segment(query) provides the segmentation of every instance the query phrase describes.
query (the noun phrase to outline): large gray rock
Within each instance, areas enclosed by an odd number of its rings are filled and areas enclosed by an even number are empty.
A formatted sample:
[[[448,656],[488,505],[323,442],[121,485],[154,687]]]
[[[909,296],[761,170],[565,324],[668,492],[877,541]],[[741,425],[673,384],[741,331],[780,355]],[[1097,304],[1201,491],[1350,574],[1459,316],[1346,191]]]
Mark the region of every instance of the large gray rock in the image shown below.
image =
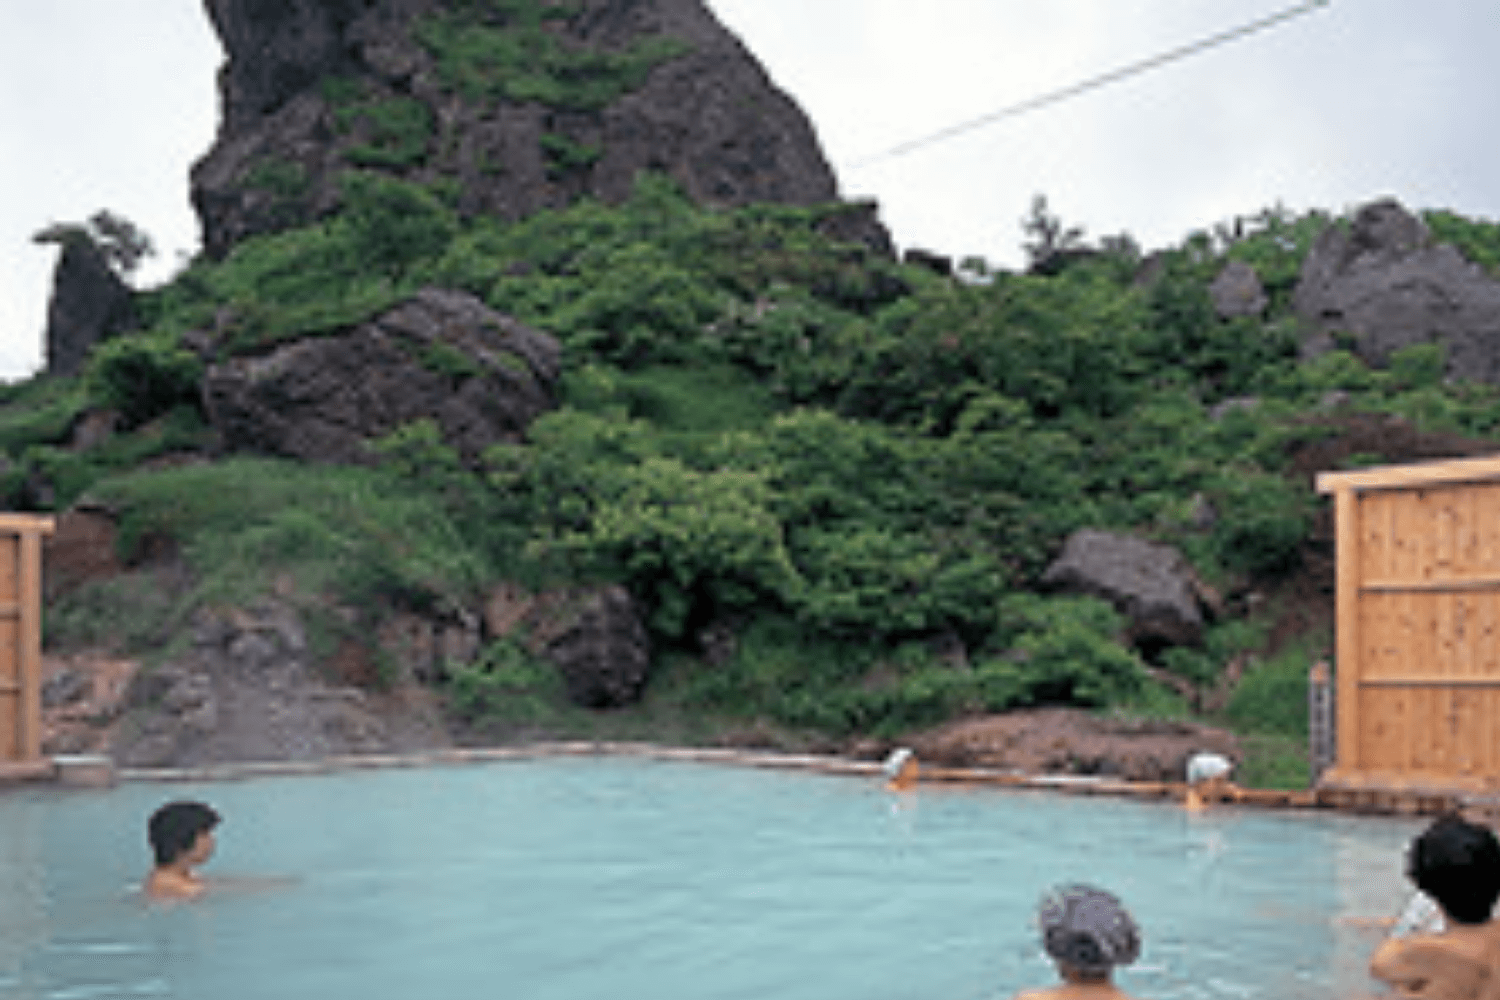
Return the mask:
[[[490,308],[466,293],[428,289],[344,334],[298,340],[260,356],[233,358],[210,367],[203,378],[205,410],[230,448],[318,462],[354,464],[373,460],[367,443],[422,418],[434,420],[447,443],[472,462],[494,443],[519,440],[532,419],[555,406],[554,391],[561,361],[558,341]]]
[[[350,754],[407,751],[448,745],[448,735],[435,711],[414,702],[395,709],[369,690],[327,682],[314,664],[301,615],[284,605],[269,602],[258,607],[202,614],[194,625],[191,648],[168,663],[136,673],[125,696],[125,714],[113,736],[110,750],[117,763],[129,767],[174,767],[257,761],[314,760]]]
[[[87,238],[65,239],[55,268],[45,336],[47,372],[54,375],[75,376],[82,371],[92,350],[96,344],[135,327],[136,319],[130,290],[110,266],[104,254]]]
[[[1304,346],[1304,354],[1312,357],[1336,347],[1335,334],[1351,337],[1354,352],[1372,366],[1384,366],[1392,354],[1408,346],[1436,342],[1446,347],[1448,376],[1500,384],[1500,284],[1449,245],[1435,245],[1425,224],[1393,200],[1382,200],[1360,208],[1347,228],[1330,227],[1319,238],[1305,260],[1294,299],[1295,310],[1314,332]]]
[[[1255,268],[1247,263],[1232,259],[1209,286],[1209,295],[1220,318],[1260,317],[1270,303]]]
[[[1127,535],[1092,529],[1080,529],[1067,538],[1062,554],[1045,571],[1042,582],[1056,589],[1097,597],[1109,602],[1129,620],[1130,639],[1137,644],[1194,645],[1201,640],[1204,621],[1198,598],[1199,585],[1190,565],[1175,548]]]
[[[481,6],[445,0],[204,0],[228,58],[219,78],[223,118],[215,145],[192,171],[192,198],[202,223],[205,251],[216,259],[249,235],[301,225],[337,208],[339,174],[353,167],[374,169],[420,181],[455,180],[462,211],[516,219],[590,195],[612,204],[628,196],[640,171],[668,173],[694,202],[714,207],[760,203],[819,204],[837,200],[836,181],[806,117],[701,0],[579,0],[568,15],[544,20],[531,50],[551,46],[593,62],[580,70],[585,81],[609,79],[608,61],[641,55],[651,45],[661,50],[643,78],[627,80],[596,102],[565,101],[547,93],[535,69],[489,67],[488,93],[455,84],[453,60],[443,61],[432,46],[435,19]],[[873,216],[864,216],[852,234],[888,252],[889,238]],[[517,24],[500,14],[477,15],[480,33]]]

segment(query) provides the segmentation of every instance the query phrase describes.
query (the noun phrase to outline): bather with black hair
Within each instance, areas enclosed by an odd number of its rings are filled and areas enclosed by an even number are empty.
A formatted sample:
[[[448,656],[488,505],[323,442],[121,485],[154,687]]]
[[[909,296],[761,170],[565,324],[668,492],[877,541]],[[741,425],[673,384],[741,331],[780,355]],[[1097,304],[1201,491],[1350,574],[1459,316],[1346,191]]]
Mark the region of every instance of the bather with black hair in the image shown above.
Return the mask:
[[[147,897],[156,900],[187,900],[197,898],[205,890],[205,884],[195,869],[207,861],[215,849],[214,830],[220,821],[218,813],[205,803],[194,801],[175,801],[162,806],[153,813],[148,822],[148,839],[154,855],[155,864],[142,887]]]
[[[1371,959],[1370,974],[1392,986],[1398,996],[1419,997],[1429,1000],[1500,1000],[1500,924],[1491,917],[1500,892],[1500,843],[1490,829],[1454,815],[1445,815],[1436,820],[1408,846],[1406,877],[1441,910],[1441,930],[1389,936],[1376,950]]]
[[[1088,885],[1074,884],[1057,887],[1043,897],[1037,915],[1044,949],[1056,964],[1062,983],[1052,987],[1020,991],[1015,1000],[1121,1000],[1129,997],[1112,983],[1113,968],[1133,963],[1140,951],[1140,933],[1133,919],[1114,894]]]

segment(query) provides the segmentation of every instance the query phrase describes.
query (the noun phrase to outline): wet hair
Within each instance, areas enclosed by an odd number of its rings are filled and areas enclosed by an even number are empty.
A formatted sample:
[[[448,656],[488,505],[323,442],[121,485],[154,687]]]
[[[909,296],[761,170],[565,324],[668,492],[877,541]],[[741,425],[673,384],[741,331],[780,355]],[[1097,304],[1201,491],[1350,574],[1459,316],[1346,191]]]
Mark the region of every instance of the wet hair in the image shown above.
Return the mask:
[[[1069,966],[1086,979],[1105,979],[1115,965],[1129,965],[1139,955],[1140,933],[1134,921],[1116,896],[1106,891],[1088,885],[1074,884],[1057,887],[1043,897],[1038,912],[1038,922],[1042,931],[1044,949],[1056,962]]]
[[[162,806],[153,813],[148,822],[148,838],[158,866],[170,864],[191,848],[199,835],[214,828],[220,821],[219,815],[209,805],[194,801],[175,801]]]
[[[1500,892],[1500,843],[1489,828],[1464,821],[1460,816],[1450,814],[1439,818],[1410,844],[1407,854],[1407,875],[1419,889],[1439,903],[1447,915],[1460,924],[1482,924],[1489,920]]]

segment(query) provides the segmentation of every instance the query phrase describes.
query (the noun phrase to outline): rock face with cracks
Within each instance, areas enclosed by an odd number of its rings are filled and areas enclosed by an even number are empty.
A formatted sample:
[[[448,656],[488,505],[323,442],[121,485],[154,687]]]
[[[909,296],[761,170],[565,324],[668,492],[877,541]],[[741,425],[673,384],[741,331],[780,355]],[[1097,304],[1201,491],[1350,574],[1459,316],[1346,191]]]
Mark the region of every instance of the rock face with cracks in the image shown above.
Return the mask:
[[[497,442],[518,440],[532,419],[555,406],[554,391],[560,368],[560,346],[555,339],[491,309],[465,293],[429,289],[342,334],[297,340],[259,356],[233,358],[210,367],[203,381],[203,395],[208,416],[232,448],[316,462],[356,464],[374,459],[367,443],[420,419],[432,419],[445,441],[471,462]]]
[[[1432,343],[1442,347],[1448,377],[1500,384],[1500,284],[1449,244],[1437,244],[1424,221],[1388,198],[1361,207],[1347,228],[1335,226],[1325,230],[1305,259],[1294,298],[1295,309],[1313,333],[1304,344],[1304,353],[1312,357],[1334,349],[1344,342],[1367,364],[1382,368],[1401,349]]]
[[[219,258],[248,236],[300,226],[337,210],[341,176],[352,170],[374,170],[416,182],[446,185],[463,214],[516,219],[589,196],[613,204],[627,197],[642,170],[668,174],[693,202],[714,208],[761,203],[808,205],[835,202],[837,185],[807,118],[701,0],[204,0],[228,58],[220,73],[221,126],[213,147],[192,171],[192,194],[209,256]],[[888,250],[889,238],[868,209],[844,221],[849,236]]]

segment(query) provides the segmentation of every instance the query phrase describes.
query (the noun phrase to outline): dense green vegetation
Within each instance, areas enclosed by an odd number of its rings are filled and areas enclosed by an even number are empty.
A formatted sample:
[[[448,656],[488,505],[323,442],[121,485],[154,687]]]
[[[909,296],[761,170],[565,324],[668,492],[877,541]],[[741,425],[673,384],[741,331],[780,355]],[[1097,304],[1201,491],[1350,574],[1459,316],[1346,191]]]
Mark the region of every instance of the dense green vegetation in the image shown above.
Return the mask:
[[[605,107],[620,96],[637,88],[656,65],[687,52],[685,44],[665,36],[646,38],[619,52],[568,45],[556,32],[548,31],[549,23],[567,19],[577,13],[577,5],[563,0],[475,0],[451,5],[448,11],[427,16],[419,26],[418,38],[435,59],[444,85],[471,101],[530,101],[558,109],[592,111]]]
[[[957,281],[821,234],[837,207],[699,211],[663,179],[643,176],[631,201],[613,209],[590,201],[514,223],[457,217],[441,191],[351,171],[342,213],[311,227],[247,241],[222,262],[200,261],[139,303],[149,328],[100,348],[79,381],[38,380],[0,389],[0,442],[10,461],[1,485],[12,505],[60,508],[86,493],[120,510],[126,555],[167,537],[189,570],[188,583],[166,595],[96,587],[50,609],[54,642],[118,639],[157,649],[195,606],[256,593],[294,578],[298,592],[362,605],[471,606],[495,582],[620,581],[646,607],[659,661],[643,712],[676,719],[712,717],[824,737],[891,736],[965,713],[1060,702],[1160,715],[1188,715],[1186,703],[1147,673],[1148,663],[1206,687],[1235,656],[1259,657],[1220,718],[1271,746],[1257,781],[1297,783],[1307,661],[1326,652],[1327,634],[1273,644],[1277,588],[1301,571],[1318,500],[1289,464],[1297,445],[1338,434],[1340,412],[1397,413],[1423,430],[1495,437],[1500,395],[1488,388],[1444,381],[1437,347],[1411,348],[1380,372],[1339,351],[1304,364],[1287,302],[1306,248],[1330,219],[1274,211],[1191,237],[1154,260],[1149,281],[1128,239],[1041,276],[969,267]],[[250,458],[159,468],[146,460],[204,446],[195,386],[206,360],[344,328],[428,284],[462,289],[558,337],[565,347],[564,406],[535,422],[527,444],[495,448],[480,465],[466,465],[422,422],[390,436],[378,469],[325,469]],[[1200,649],[1137,650],[1121,644],[1121,618],[1099,600],[1041,593],[1038,578],[1069,532],[1082,527],[1122,529],[1175,544],[1229,601]],[[588,726],[583,713],[563,707],[558,681],[508,644],[454,670],[454,701],[464,712],[557,729]],[[1254,264],[1274,303],[1264,320],[1217,318],[1205,289],[1229,258]],[[1482,263],[1500,259],[1500,227],[1437,215],[1433,222]],[[96,406],[118,410],[127,431],[89,450],[66,445],[72,419]],[[704,628],[729,626],[737,640],[729,660],[711,666],[700,654]],[[386,113],[352,103],[351,122]],[[1233,601],[1253,588],[1271,601]]]

